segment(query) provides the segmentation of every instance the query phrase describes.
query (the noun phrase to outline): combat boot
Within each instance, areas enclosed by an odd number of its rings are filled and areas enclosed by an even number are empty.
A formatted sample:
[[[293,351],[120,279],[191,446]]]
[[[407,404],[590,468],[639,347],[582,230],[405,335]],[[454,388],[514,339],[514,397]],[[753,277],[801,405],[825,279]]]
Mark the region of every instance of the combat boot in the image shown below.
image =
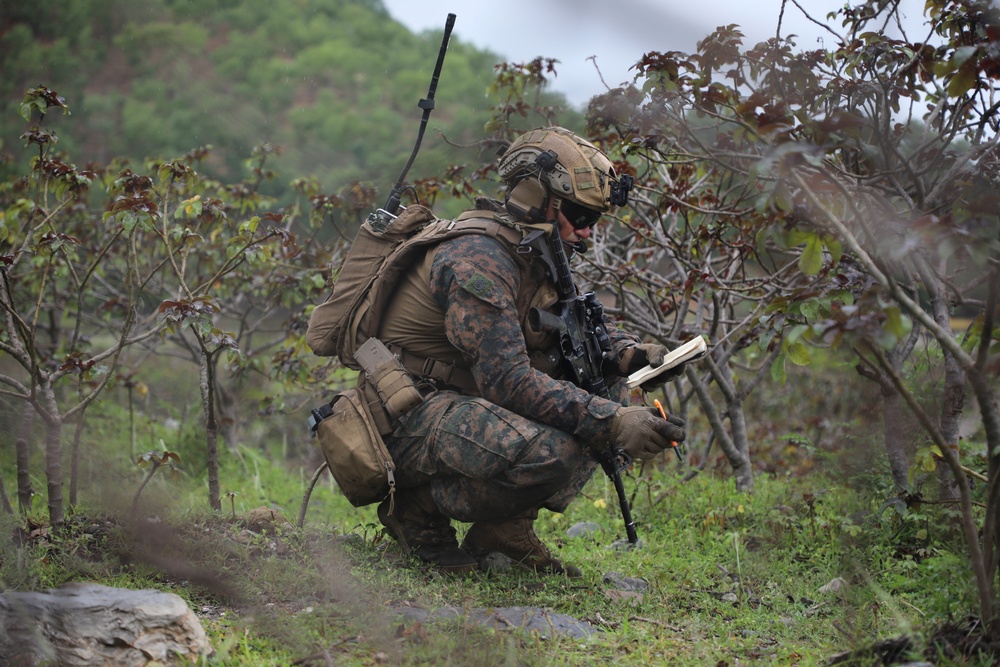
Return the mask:
[[[498,552],[512,559],[515,565],[547,574],[562,574],[571,578],[578,578],[582,576],[581,569],[564,563],[555,558],[534,532],[533,523],[539,511],[532,510],[517,517],[502,522],[475,522],[465,536],[462,547],[476,557],[482,558],[493,552]]]
[[[412,489],[398,490],[378,506],[377,515],[389,534],[408,552],[446,572],[461,573],[478,569],[478,560],[458,546],[455,531],[448,518],[441,513],[434,502],[428,485]]]

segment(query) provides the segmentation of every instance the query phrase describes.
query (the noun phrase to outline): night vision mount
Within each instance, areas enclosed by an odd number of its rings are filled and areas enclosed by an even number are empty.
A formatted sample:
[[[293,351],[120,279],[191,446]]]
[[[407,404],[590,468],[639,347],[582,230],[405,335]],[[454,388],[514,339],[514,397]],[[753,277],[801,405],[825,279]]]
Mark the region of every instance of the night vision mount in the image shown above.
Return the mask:
[[[617,180],[613,180],[611,187],[611,191],[609,200],[612,205],[617,206],[624,206],[628,203],[629,193],[634,188],[634,178],[630,175],[626,174],[622,174]]]

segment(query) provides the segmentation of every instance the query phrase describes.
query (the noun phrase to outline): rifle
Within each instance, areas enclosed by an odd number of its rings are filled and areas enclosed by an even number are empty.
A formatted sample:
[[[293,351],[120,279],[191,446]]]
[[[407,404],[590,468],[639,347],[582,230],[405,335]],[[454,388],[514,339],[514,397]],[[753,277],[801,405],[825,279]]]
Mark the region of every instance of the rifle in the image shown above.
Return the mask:
[[[403,182],[418,153],[430,114],[435,106],[434,97],[450,38],[456,19],[456,14],[449,13],[447,17],[443,37],[429,87],[427,97],[418,101],[418,108],[423,110],[417,137],[409,158],[398,177],[383,208],[377,210],[369,215],[369,222],[375,230],[383,231],[397,217],[404,187]]]
[[[561,238],[557,227],[550,234],[543,230],[532,231],[520,244],[530,247],[545,264],[550,277],[555,284],[559,299],[554,313],[533,308],[528,311],[528,324],[534,331],[551,331],[557,333],[559,352],[563,365],[571,372],[571,379],[578,387],[603,398],[611,398],[603,376],[602,367],[611,350],[611,342],[607,332],[607,323],[602,305],[594,292],[578,294]],[[631,458],[622,450],[609,443],[608,448],[597,456],[598,461],[615,486],[628,540],[632,544],[637,543],[637,536],[621,474],[631,463]]]

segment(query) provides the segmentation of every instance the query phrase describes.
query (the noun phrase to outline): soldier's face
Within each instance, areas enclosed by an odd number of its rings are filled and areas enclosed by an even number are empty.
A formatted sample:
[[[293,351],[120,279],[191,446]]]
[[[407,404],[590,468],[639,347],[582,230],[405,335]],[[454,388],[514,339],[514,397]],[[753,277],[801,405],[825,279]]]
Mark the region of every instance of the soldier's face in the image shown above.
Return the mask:
[[[588,227],[581,229],[576,229],[561,211],[558,219],[561,238],[565,241],[572,243],[582,240],[586,240],[591,236],[592,228]]]
[[[592,228],[588,227],[581,229],[575,229],[565,214],[560,211],[557,219],[560,235],[563,241],[570,243],[574,243],[578,241],[589,239],[592,232]],[[551,201],[549,205],[548,218],[551,220],[555,212],[553,203]]]

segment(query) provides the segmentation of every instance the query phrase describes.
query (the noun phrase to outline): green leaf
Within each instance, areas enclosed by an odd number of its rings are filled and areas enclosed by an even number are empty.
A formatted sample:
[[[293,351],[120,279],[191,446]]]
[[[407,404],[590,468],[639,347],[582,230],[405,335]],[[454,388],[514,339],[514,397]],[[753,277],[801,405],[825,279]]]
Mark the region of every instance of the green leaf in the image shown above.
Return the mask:
[[[807,301],[799,305],[799,311],[803,317],[809,320],[814,320],[819,314],[821,308],[821,304],[815,301]]]
[[[122,221],[123,228],[126,234],[130,234],[132,232],[139,222],[138,217],[132,211],[126,211],[122,216],[121,223]]]
[[[261,219],[257,216],[254,216],[248,220],[241,223],[239,229],[240,233],[243,233],[245,231],[249,231],[251,235],[257,231]]]
[[[786,346],[791,345],[796,343],[803,333],[809,330],[809,325],[795,325],[786,336]]]
[[[784,248],[793,248],[804,243],[808,243],[810,239],[815,238],[815,234],[813,233],[797,229],[793,229],[787,231],[781,235],[781,239],[784,243]]]
[[[963,46],[956,49],[949,62],[953,70],[962,67],[977,51],[978,47],[977,46]]]
[[[962,66],[949,82],[947,88],[948,94],[953,97],[960,97],[972,88],[973,88],[978,79],[978,72],[974,66]]]
[[[800,342],[797,342],[790,345],[787,351],[789,360],[797,366],[807,366],[811,362],[809,351],[806,345]]]
[[[762,334],[758,342],[758,344],[760,351],[766,353],[771,342],[775,334],[774,330],[769,330]]]
[[[785,384],[787,378],[785,364],[787,355],[784,353],[780,353],[771,366],[771,374],[772,380],[780,384]]]
[[[203,208],[203,203],[200,199],[200,196],[196,196],[192,198],[182,201],[179,206],[175,214],[176,217],[186,216],[191,217],[196,217],[202,214]]]
[[[854,296],[850,291],[843,289],[839,290],[836,290],[830,294],[831,299],[840,301],[844,306],[851,306],[854,302]]]
[[[824,238],[824,244],[832,259],[833,264],[839,264],[840,261],[843,255],[843,250],[842,245],[838,239],[830,237]]]
[[[773,201],[776,210],[780,211],[789,212],[794,209],[794,201],[787,187],[777,187],[774,192]]]
[[[887,320],[885,329],[894,336],[897,340],[901,340],[910,333],[912,326],[912,322],[909,317],[902,314],[898,307],[891,307],[886,310]]]
[[[29,101],[21,103],[19,111],[22,118],[26,121],[30,122],[33,108],[38,110],[44,118],[46,107],[43,99],[37,97],[33,97]]]
[[[823,250],[821,242],[818,235],[814,235],[809,238],[800,257],[798,266],[801,271],[808,275],[816,275],[822,267],[823,259]]]

